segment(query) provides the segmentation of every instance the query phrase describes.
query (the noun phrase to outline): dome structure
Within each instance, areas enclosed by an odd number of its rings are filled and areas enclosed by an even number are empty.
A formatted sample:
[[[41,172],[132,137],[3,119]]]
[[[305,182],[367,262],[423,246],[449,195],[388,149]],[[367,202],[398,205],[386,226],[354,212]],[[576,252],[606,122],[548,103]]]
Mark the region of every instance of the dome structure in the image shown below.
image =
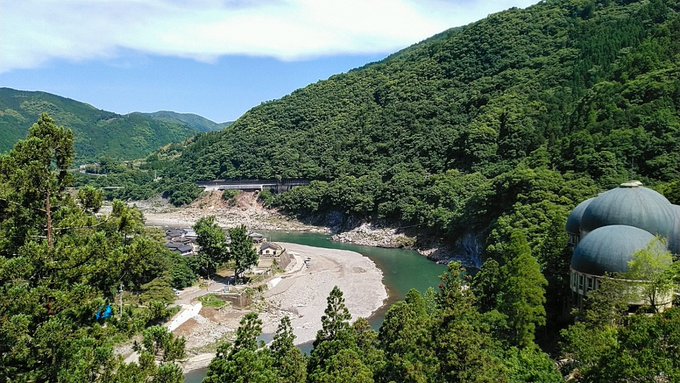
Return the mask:
[[[673,232],[675,221],[675,214],[669,201],[662,195],[654,190],[643,187],[639,181],[633,181],[622,184],[617,188],[608,191],[602,194],[589,203],[583,213],[580,224],[581,234],[586,234],[591,231],[609,225],[624,225],[637,227],[652,234],[667,237]]]
[[[578,204],[571,213],[568,218],[566,224],[566,230],[568,233],[577,235],[580,234],[580,230],[582,217],[584,212],[588,206],[595,198],[590,198]]]
[[[668,236],[668,246],[670,251],[675,254],[680,254],[680,206],[672,204],[671,209],[674,214],[674,227],[672,232]]]
[[[620,225],[610,225],[595,229],[582,239],[574,251],[571,262],[571,268],[578,272],[597,276],[601,276],[607,273],[622,273],[628,271],[628,264],[632,259],[633,255],[655,241],[656,237],[647,231],[632,226]],[[660,251],[667,251],[663,243],[657,241]]]

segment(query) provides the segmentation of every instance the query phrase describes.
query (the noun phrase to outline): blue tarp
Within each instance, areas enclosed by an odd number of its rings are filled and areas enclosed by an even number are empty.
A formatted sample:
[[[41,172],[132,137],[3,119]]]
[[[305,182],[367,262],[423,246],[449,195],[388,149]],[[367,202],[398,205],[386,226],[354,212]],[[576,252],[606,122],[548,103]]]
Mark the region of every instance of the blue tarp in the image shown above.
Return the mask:
[[[99,310],[96,315],[96,320],[104,320],[109,319],[113,314],[112,306],[108,305],[106,307]]]

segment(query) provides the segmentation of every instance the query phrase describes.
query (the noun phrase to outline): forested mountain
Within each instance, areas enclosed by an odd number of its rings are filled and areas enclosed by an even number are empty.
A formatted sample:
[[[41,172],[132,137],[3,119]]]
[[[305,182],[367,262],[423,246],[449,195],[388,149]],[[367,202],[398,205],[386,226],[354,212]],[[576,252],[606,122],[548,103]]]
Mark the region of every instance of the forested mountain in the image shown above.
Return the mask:
[[[157,111],[159,112],[147,113],[138,113],[160,121],[171,122],[184,124],[196,131],[201,132],[217,131],[229,126],[234,122],[217,123],[201,116],[189,113],[180,113],[169,111]]]
[[[151,115],[136,113],[121,115],[98,109],[88,104],[44,92],[21,91],[8,88],[0,88],[0,152],[5,152],[12,148],[18,140],[26,137],[29,128],[39,117],[42,113],[49,113],[58,124],[67,126],[75,132],[76,159],[81,162],[105,158],[124,160],[139,158],[165,145],[182,141],[200,132],[219,129],[221,128],[210,121],[194,115],[165,114]]]
[[[547,0],[526,9],[510,9],[464,27],[451,29],[378,62],[303,88],[279,100],[257,106],[235,122],[232,129],[202,136],[184,149],[182,157],[170,165],[169,174],[188,180],[245,177],[311,178],[320,181],[283,195],[278,204],[294,212],[305,214],[336,210],[360,217],[378,217],[459,238],[470,228],[487,228],[501,216],[517,211],[515,204],[550,203],[563,207],[562,215],[581,198],[634,177],[652,185],[675,180],[680,174],[680,6],[678,0]]]

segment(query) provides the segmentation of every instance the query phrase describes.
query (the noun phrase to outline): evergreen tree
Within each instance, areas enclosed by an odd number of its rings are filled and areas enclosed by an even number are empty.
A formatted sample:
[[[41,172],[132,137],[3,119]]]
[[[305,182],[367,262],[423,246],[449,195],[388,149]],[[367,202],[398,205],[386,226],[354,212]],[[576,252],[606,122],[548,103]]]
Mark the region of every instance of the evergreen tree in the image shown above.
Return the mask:
[[[374,382],[371,370],[363,362],[358,352],[355,349],[350,348],[346,349],[341,349],[335,354],[329,356],[322,367],[316,369],[311,372],[308,378],[308,382],[313,383],[372,383]]]
[[[97,189],[92,186],[88,185],[78,191],[78,198],[83,209],[90,211],[94,213],[98,212],[102,205],[103,195],[101,190]]]
[[[284,383],[297,383],[306,381],[306,361],[304,356],[300,350],[294,345],[295,336],[292,329],[290,319],[286,316],[281,321],[277,330],[270,348],[274,368],[277,372],[279,382]]]
[[[197,243],[200,247],[198,255],[199,259],[193,261],[194,270],[200,274],[207,277],[213,274],[216,270],[216,266],[229,260],[229,253],[226,241],[226,235],[223,229],[219,227],[214,216],[200,218],[193,227],[197,235]]]
[[[393,304],[388,311],[380,328],[379,337],[381,349],[384,350],[386,365],[383,373],[379,375],[378,380],[382,382],[394,382],[415,383],[432,382],[438,370],[438,360],[434,353],[430,338],[433,322],[432,318],[433,310],[429,309],[426,301],[418,291],[412,290],[407,293],[405,300]]]
[[[474,304],[474,297],[468,287],[463,284],[463,269],[459,263],[451,262],[446,273],[441,276],[440,290],[437,296],[438,310],[435,322],[432,327],[433,350],[439,362],[439,370],[435,376],[435,381],[459,382],[504,382],[508,380],[503,367],[496,356],[496,344],[484,326],[480,316]]]
[[[248,234],[247,228],[243,225],[242,225],[229,230],[229,237],[231,241],[229,253],[235,264],[235,278],[237,279],[248,269],[252,266],[256,265],[259,259],[258,255]]]
[[[536,327],[545,325],[545,287],[548,283],[540,270],[540,266],[532,255],[525,236],[523,232],[517,231],[512,234],[510,248],[510,260],[503,268],[502,292],[500,298],[499,311],[507,316],[510,333],[510,339],[512,343],[521,347],[526,347],[533,344]]]
[[[474,277],[472,281],[471,287],[474,294],[477,299],[478,306],[482,312],[485,312],[497,309],[499,296],[501,291],[501,281],[502,277],[501,268],[498,262],[492,258],[485,261],[480,270]]]
[[[322,328],[317,333],[308,364],[308,376],[310,381],[314,381],[312,376],[317,376],[321,373],[325,375],[332,374],[329,365],[330,361],[335,357],[343,350],[351,350],[352,352],[348,354],[344,354],[343,358],[359,358],[355,337],[349,322],[351,319],[351,315],[344,303],[344,299],[342,291],[335,285],[327,298],[327,306],[322,317]]]
[[[317,332],[316,338],[313,344],[315,348],[323,342],[339,339],[347,337],[350,332],[350,325],[351,315],[347,309],[342,291],[335,285],[327,299],[327,306],[322,317],[322,329]]]
[[[209,383],[231,382],[248,383],[278,383],[276,371],[273,366],[274,362],[268,349],[262,344],[258,344],[257,338],[261,335],[262,327],[262,322],[255,313],[248,313],[241,321],[237,332],[236,339],[233,344],[222,344],[218,348],[216,357],[211,362],[204,382]]]
[[[366,318],[359,318],[352,326],[352,328],[356,342],[356,346],[361,359],[366,366],[371,370],[373,376],[376,377],[383,375],[386,363],[384,351],[380,348],[380,344],[378,338],[378,334],[371,326]]]

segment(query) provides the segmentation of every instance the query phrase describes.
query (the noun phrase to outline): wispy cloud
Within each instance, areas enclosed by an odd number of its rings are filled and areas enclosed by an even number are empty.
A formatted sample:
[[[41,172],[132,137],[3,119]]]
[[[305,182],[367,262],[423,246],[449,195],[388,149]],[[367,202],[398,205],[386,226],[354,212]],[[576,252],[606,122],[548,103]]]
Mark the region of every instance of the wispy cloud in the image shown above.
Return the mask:
[[[225,55],[246,55],[274,57],[283,60],[295,60],[334,54],[358,54],[390,52],[404,47],[451,27],[468,23],[494,12],[514,6],[525,7],[538,0],[257,0],[21,0],[0,0],[0,73],[16,69],[37,67],[56,59],[75,61],[114,58],[123,51],[132,50],[145,54],[183,57],[209,62]]]

